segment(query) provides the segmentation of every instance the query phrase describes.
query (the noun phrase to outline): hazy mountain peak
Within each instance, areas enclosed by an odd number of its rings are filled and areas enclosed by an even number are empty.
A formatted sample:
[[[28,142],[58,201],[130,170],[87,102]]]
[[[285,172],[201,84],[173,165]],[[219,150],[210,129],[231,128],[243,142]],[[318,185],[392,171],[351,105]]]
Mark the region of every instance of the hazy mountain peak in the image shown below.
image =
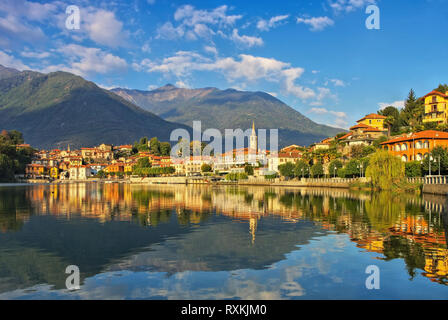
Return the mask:
[[[6,67],[2,65],[0,65],[0,79],[8,78],[17,74],[21,72],[20,71],[15,69]]]

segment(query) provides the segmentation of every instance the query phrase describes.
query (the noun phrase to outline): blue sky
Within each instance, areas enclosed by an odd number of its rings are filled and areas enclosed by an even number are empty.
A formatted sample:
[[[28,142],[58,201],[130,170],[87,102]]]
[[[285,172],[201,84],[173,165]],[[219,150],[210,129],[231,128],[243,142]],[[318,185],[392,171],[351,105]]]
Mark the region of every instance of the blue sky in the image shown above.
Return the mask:
[[[267,92],[277,97],[316,122],[347,128],[367,113],[375,112],[382,106],[392,104],[400,106],[411,88],[419,95],[423,95],[442,83],[448,83],[448,45],[446,41],[448,26],[448,0],[392,0],[246,1],[169,1],[165,0],[103,1],[46,1],[2,0],[0,4],[0,64],[22,70],[29,69],[45,72],[63,70],[77,74],[106,88],[119,87],[146,90],[172,83],[180,87],[214,87]],[[380,30],[370,30],[365,27],[366,9],[372,3],[380,9]],[[80,8],[80,30],[66,29],[66,7],[74,4]]]

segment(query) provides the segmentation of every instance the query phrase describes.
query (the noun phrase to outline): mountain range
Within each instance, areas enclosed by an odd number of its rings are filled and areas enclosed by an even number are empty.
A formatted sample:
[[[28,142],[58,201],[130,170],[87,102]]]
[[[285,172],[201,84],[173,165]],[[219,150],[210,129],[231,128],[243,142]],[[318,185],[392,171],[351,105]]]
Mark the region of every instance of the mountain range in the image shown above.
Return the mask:
[[[163,87],[150,91],[146,91],[117,88],[112,91],[130,102],[167,120],[191,126],[194,120],[201,120],[203,130],[207,128],[216,128],[220,130],[240,128],[244,130],[251,127],[253,120],[257,128],[270,129],[279,129],[279,144],[283,146],[291,144],[307,145],[344,131],[344,130],[315,123],[311,120],[273,96],[264,92],[257,92],[239,91],[234,89],[220,90],[216,88],[190,89],[180,88],[169,84]]]
[[[132,143],[144,136],[151,137],[156,136],[168,142],[171,131],[177,128],[191,129],[187,126],[166,121],[157,116],[138,107],[117,95],[77,76],[66,72],[57,72],[46,74],[30,71],[19,72],[13,69],[0,67],[0,129],[10,130],[14,129],[22,132],[26,141],[34,147],[43,148],[65,147],[69,144],[74,147],[87,147],[105,143],[117,145]]]
[[[211,128],[223,129],[250,128],[253,120],[258,128],[268,129],[279,128],[279,146],[291,144],[307,145],[338,133],[344,130],[315,123],[273,96],[263,92],[254,92],[238,91],[233,89],[221,90],[214,88],[192,89],[179,88],[169,85],[150,91],[133,90],[117,88],[110,91],[80,77],[66,72],[55,72],[46,74],[32,71],[20,71],[0,65],[0,130],[18,130],[23,132],[26,142],[37,148],[64,148],[69,144],[74,147],[87,147],[105,143],[117,145],[132,143],[142,137],[155,137],[168,142],[170,134],[174,129],[183,128],[190,132],[193,120],[202,120],[202,129]]]

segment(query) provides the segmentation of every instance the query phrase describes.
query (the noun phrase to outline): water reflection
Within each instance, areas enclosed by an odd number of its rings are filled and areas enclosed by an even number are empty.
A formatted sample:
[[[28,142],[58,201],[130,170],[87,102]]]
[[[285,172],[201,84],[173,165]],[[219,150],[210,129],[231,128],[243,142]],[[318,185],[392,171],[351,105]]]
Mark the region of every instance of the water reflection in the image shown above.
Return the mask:
[[[182,277],[192,273],[213,284],[213,298],[264,298],[253,294],[264,292],[268,298],[288,298],[305,296],[322,298],[325,288],[309,290],[295,280],[298,276],[310,286],[324,274],[334,286],[345,281],[331,274],[330,269],[341,268],[346,271],[348,264],[365,258],[369,252],[379,261],[403,261],[409,281],[421,276],[440,286],[448,282],[447,223],[444,198],[435,196],[397,196],[386,193],[356,193],[345,190],[269,188],[264,187],[144,186],[121,184],[68,184],[63,185],[10,186],[0,188],[0,293],[32,288],[37,285],[50,285],[49,291],[64,289],[66,275],[62,271],[67,265],[74,264],[81,268],[85,289],[100,275],[132,272],[133,276],[147,274],[146,283],[157,288],[162,278],[168,277],[180,286]],[[190,295],[194,288],[176,289],[176,295],[165,287],[141,296],[156,298],[176,297],[181,298],[211,298],[202,292]],[[344,237],[363,252],[350,252]],[[218,279],[223,272],[230,278],[223,284]],[[276,294],[266,291],[268,286],[276,286]],[[232,286],[231,293],[223,294],[223,287]],[[264,269],[269,280],[258,278]],[[280,265],[283,275],[275,273]],[[246,279],[248,273],[257,279]],[[94,291],[98,292],[100,286],[96,285]]]

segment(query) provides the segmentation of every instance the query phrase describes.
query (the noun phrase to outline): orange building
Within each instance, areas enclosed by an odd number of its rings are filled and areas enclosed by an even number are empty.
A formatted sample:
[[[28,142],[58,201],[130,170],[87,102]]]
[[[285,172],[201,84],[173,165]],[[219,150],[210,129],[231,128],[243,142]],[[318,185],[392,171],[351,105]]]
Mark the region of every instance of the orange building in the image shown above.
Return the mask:
[[[420,132],[414,133],[401,136],[382,143],[383,147],[393,154],[400,157],[404,162],[411,161],[422,161],[435,147],[440,146],[448,148],[448,133],[434,130],[427,130]]]
[[[123,163],[115,163],[110,165],[105,168],[105,172],[109,173],[113,173],[124,172],[125,164]]]
[[[36,176],[41,176],[45,174],[46,168],[44,165],[40,164],[28,164],[26,167],[26,174],[29,176],[35,177]]]

